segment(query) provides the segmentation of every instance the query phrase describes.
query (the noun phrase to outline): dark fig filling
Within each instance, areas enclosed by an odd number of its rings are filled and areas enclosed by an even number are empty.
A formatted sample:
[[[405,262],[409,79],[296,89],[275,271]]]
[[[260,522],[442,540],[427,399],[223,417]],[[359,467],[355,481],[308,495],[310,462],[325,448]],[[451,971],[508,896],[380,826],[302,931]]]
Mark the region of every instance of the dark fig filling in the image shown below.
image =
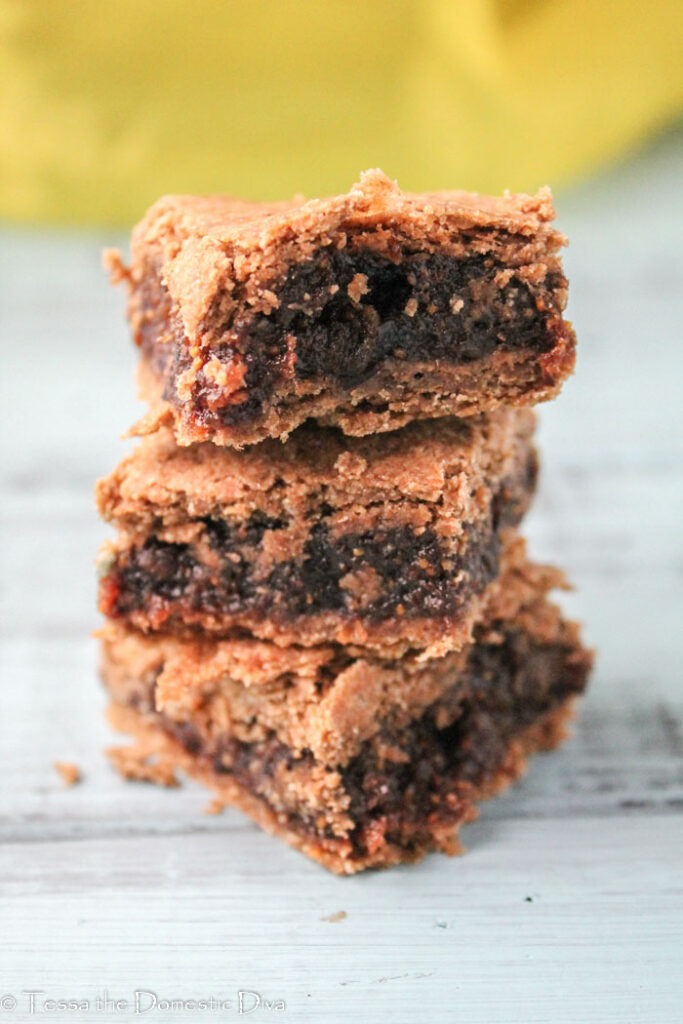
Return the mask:
[[[450,553],[432,528],[419,531],[410,526],[333,536],[324,515],[312,525],[301,555],[274,563],[266,577],[257,570],[258,553],[266,530],[278,530],[287,524],[255,513],[245,524],[213,519],[202,520],[212,555],[208,565],[190,544],[170,543],[153,536],[142,545],[123,550],[100,584],[100,608],[105,615],[120,619],[142,610],[156,627],[196,623],[206,616],[271,618],[279,623],[332,610],[341,617],[361,616],[371,624],[393,617],[449,617],[457,614],[473,596],[483,591],[499,572],[501,528],[517,524],[527,508],[536,478],[536,460],[532,451],[520,477],[503,482],[493,502],[489,519],[465,527],[465,537],[458,554]]]
[[[481,255],[458,258],[440,253],[397,252],[397,260],[350,243],[346,248],[322,247],[307,260],[291,266],[283,282],[274,288],[280,305],[268,314],[247,311],[223,324],[210,323],[214,334],[226,338],[206,354],[231,367],[240,366],[240,382],[228,395],[200,370],[192,390],[192,417],[208,426],[241,425],[262,415],[274,392],[288,379],[317,382],[332,390],[352,390],[380,372],[388,361],[411,364],[442,362],[457,365],[488,357],[498,350],[513,352],[526,349],[541,353],[552,350],[563,327],[555,293],[565,285],[561,273],[550,273],[533,291],[519,276],[492,258]],[[151,365],[166,381],[165,399],[178,403],[174,381],[192,365],[181,324],[156,273],[151,272],[139,285],[138,304],[144,315],[135,335]],[[415,389],[419,391],[419,370],[415,373]]]
[[[417,720],[400,730],[386,722],[379,738],[365,742],[357,756],[341,769],[341,787],[349,795],[349,814],[355,824],[351,837],[357,857],[366,853],[373,827],[380,827],[382,839],[404,846],[411,833],[425,833],[436,825],[456,823],[462,820],[471,804],[472,792],[492,780],[505,761],[511,741],[572,696],[584,691],[589,666],[589,657],[564,643],[546,644],[508,623],[499,623],[500,642],[472,645],[464,674]],[[264,741],[253,744],[218,736],[207,746],[191,723],[177,723],[163,715],[157,715],[160,725],[182,743],[185,748],[218,774],[231,775],[250,792],[261,793],[264,779],[272,776],[277,768],[289,770],[315,764],[313,757],[308,751],[297,754],[272,735]],[[329,829],[319,829],[300,812],[291,814],[289,824],[295,830],[317,839],[334,839]],[[378,752],[389,749],[401,750],[406,760],[389,760]],[[135,703],[145,711],[153,707],[152,682],[149,695]]]

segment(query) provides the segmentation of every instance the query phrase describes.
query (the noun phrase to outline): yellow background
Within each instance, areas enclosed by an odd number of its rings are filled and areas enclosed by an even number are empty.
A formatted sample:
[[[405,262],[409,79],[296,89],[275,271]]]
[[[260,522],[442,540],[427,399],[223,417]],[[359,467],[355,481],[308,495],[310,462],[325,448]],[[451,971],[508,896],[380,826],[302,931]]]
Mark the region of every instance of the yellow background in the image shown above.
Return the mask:
[[[676,115],[683,99],[683,4],[678,0],[320,0],[224,2],[217,0],[0,0],[0,217],[18,220],[128,224],[163,191],[226,191],[256,199],[331,192],[348,189],[362,168],[379,165],[407,189],[462,187],[483,191],[534,190],[540,183],[562,184],[615,158]]]

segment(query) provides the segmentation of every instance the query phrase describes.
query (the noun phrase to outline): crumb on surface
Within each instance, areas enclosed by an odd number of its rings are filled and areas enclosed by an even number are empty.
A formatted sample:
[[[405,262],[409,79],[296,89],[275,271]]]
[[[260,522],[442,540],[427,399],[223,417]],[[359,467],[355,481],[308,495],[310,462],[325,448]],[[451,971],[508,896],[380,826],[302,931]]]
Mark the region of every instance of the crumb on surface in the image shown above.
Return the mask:
[[[148,782],[167,787],[177,787],[179,783],[171,763],[158,754],[151,753],[143,747],[133,744],[129,746],[114,747],[108,748],[105,752],[111,764],[121,777],[128,780]]]
[[[203,809],[203,813],[207,815],[217,815],[222,813],[226,806],[225,802],[219,797],[217,796],[212,799],[209,802]]]
[[[326,922],[332,923],[336,923],[346,918],[348,914],[342,910],[326,916],[321,917],[320,920]]]
[[[81,781],[82,775],[80,768],[75,763],[63,761],[54,762],[54,767],[57,772],[66,786],[70,787]]]

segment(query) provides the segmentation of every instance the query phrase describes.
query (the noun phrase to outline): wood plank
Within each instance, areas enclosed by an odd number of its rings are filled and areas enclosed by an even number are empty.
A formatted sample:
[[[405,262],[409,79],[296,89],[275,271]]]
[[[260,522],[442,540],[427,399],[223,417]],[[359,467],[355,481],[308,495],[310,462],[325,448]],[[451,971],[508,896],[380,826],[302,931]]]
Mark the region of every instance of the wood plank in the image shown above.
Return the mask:
[[[46,994],[92,998],[101,990],[129,999],[136,988],[183,999],[210,995],[236,1000],[240,987],[286,1001],[285,1020],[343,1022],[355,1016],[362,1020],[504,1022],[671,1024],[681,1006],[680,923],[670,910],[680,898],[680,818],[655,816],[611,818],[608,830],[583,817],[536,824],[532,831],[521,821],[481,823],[470,830],[470,852],[462,859],[430,858],[417,867],[338,880],[254,830],[239,827],[229,836],[215,834],[125,838],[20,846],[1,851],[4,878],[0,946],[5,991],[42,987]],[[347,916],[334,924],[324,919],[343,909]],[[179,1013],[164,1019],[197,1020],[197,1015]]]

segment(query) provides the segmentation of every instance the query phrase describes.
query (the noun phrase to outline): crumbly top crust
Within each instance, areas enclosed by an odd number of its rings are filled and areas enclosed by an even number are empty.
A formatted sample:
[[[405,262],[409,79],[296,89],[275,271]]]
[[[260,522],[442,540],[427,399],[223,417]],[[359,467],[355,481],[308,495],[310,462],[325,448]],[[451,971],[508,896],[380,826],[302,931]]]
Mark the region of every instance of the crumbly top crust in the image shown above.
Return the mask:
[[[423,251],[441,251],[458,257],[477,253],[494,255],[532,283],[558,264],[556,252],[567,239],[550,225],[554,212],[550,190],[544,187],[536,195],[510,194],[494,197],[456,191],[415,194],[405,193],[379,169],[366,171],[348,193],[327,199],[304,200],[300,197],[285,203],[251,204],[224,196],[165,196],[153,205],[133,232],[131,269],[125,268],[118,253],[109,250],[104,257],[114,280],[127,279],[132,287],[152,272],[160,275],[180,316],[189,342],[211,343],[213,335],[242,308],[269,313],[279,302],[273,289],[292,263],[307,259],[320,246],[345,247],[351,238],[361,236],[365,247],[392,256],[402,246]]]
[[[453,418],[415,422],[396,432],[377,436],[347,437],[335,430],[307,424],[298,429],[284,445],[273,438],[244,451],[216,447],[209,443],[178,447],[170,430],[163,429],[147,438],[109,476],[97,483],[97,503],[103,517],[120,525],[144,529],[160,518],[169,523],[227,512],[230,516],[248,515],[254,508],[287,516],[300,514],[323,501],[334,509],[410,500],[442,505],[452,518],[470,513],[472,504],[485,505],[486,495],[473,493],[490,473],[500,472],[522,442],[530,440],[535,421],[533,411],[506,409],[465,421]]]

